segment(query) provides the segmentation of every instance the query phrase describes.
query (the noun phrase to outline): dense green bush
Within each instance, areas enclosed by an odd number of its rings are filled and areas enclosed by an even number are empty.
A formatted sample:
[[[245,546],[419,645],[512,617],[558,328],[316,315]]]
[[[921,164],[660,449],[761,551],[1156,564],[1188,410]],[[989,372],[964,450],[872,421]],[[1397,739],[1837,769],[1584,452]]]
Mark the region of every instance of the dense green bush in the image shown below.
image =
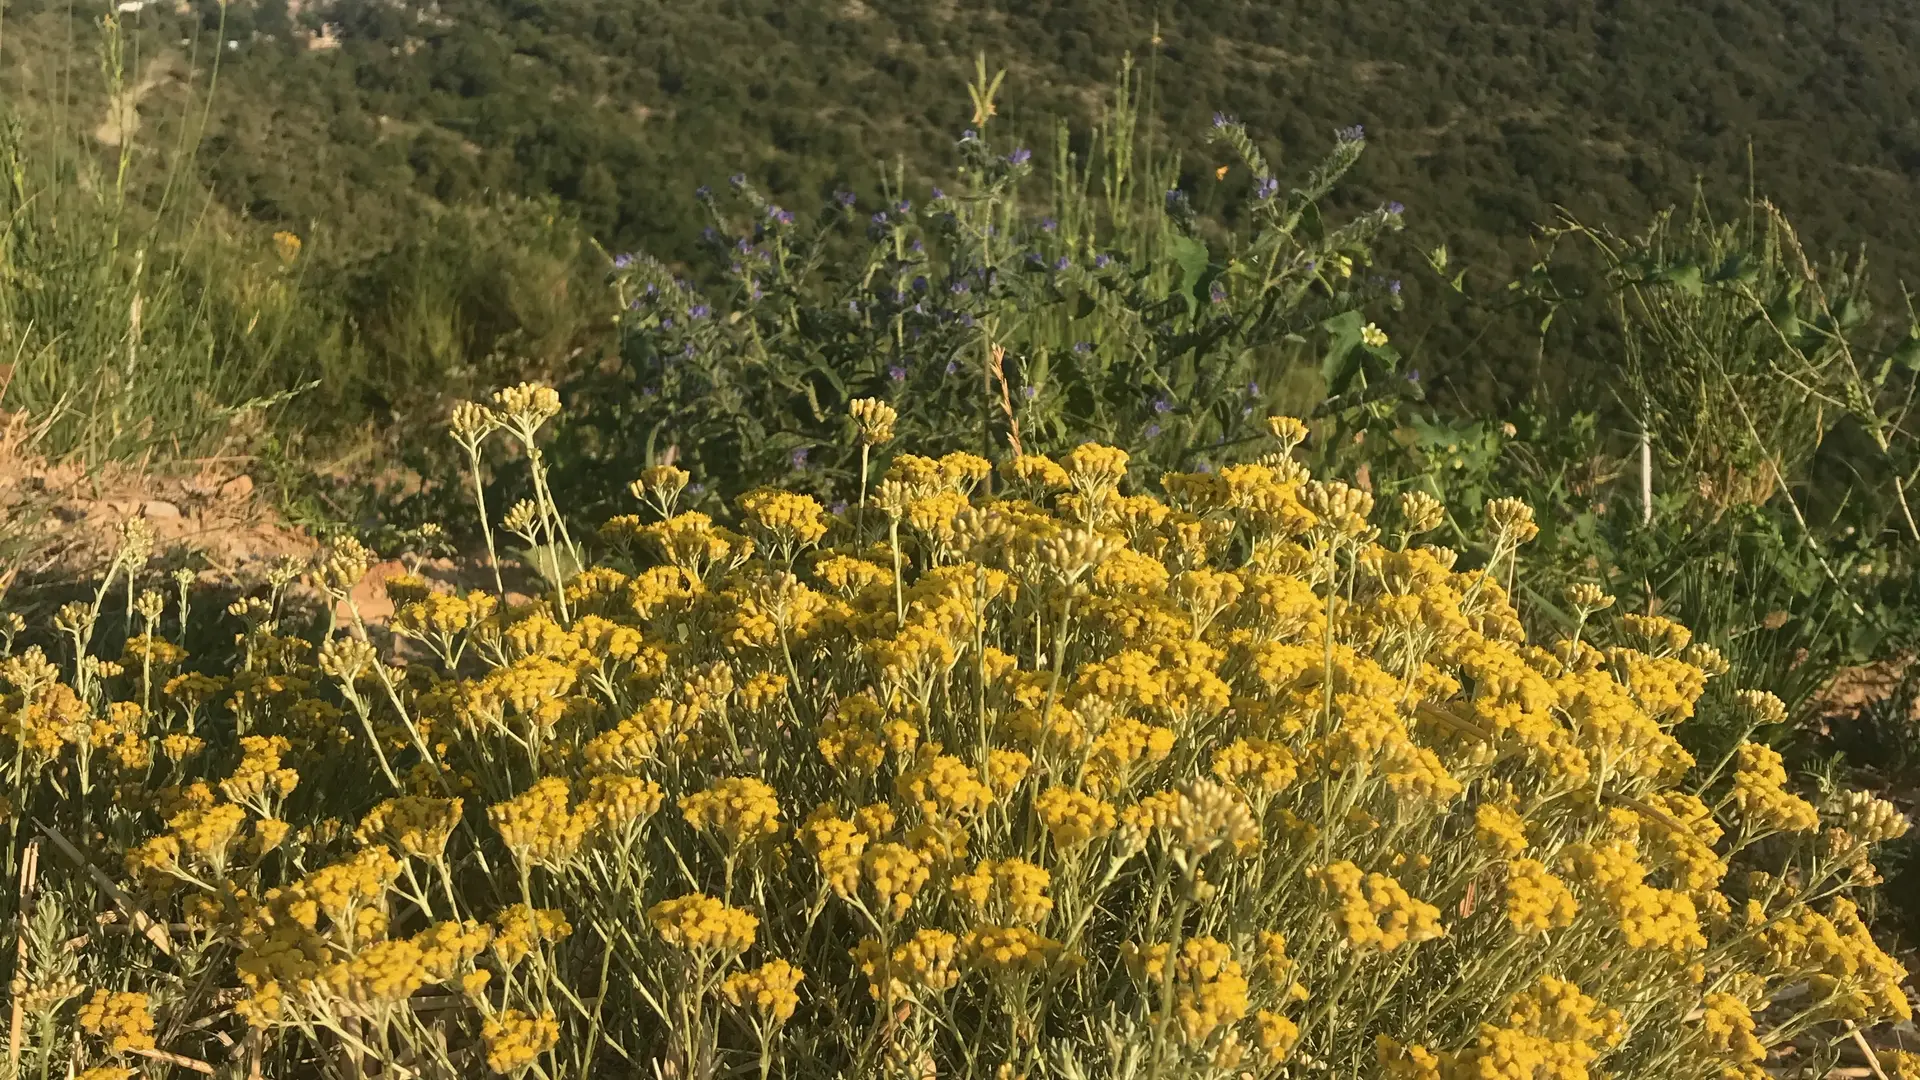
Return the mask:
[[[932,450],[1055,452],[1094,438],[1123,445],[1150,470],[1190,468],[1252,457],[1261,421],[1278,401],[1330,398],[1329,407],[1417,392],[1398,372],[1400,357],[1364,312],[1395,304],[1399,285],[1368,272],[1376,239],[1401,227],[1401,207],[1390,204],[1338,223],[1323,218],[1322,203],[1365,148],[1361,129],[1342,131],[1329,158],[1288,189],[1239,123],[1218,116],[1212,130],[1250,177],[1243,229],[1228,231],[1194,213],[1191,194],[1174,186],[1176,165],[1142,172],[1128,82],[1122,81],[1111,119],[1078,155],[1061,131],[1049,184],[1036,183],[1033,154],[968,130],[959,141],[964,173],[921,203],[897,191],[886,205],[866,208],[844,193],[808,221],[770,202],[742,175],[725,194],[702,193],[713,219],[705,234],[723,289],[703,290],[644,254],[616,259],[612,283],[623,308],[619,367],[587,373],[577,387],[582,416],[570,428],[581,478],[600,480],[595,506],[648,464],[678,460],[725,497],[774,478],[824,491],[861,475],[861,456],[846,439],[846,404],[856,397],[879,397],[899,410],[901,431]]]

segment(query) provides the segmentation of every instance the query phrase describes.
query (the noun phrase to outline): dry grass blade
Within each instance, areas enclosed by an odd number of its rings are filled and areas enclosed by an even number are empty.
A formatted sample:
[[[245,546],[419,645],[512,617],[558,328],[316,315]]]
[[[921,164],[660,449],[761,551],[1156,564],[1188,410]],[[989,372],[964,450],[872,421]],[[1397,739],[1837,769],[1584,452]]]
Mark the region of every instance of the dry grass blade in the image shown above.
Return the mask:
[[[23,853],[19,873],[19,881],[15,972],[25,971],[28,955],[28,925],[33,912],[37,882],[39,848],[37,842],[29,842]],[[13,994],[11,1003],[10,1036],[8,1050],[9,1074],[18,1076],[24,1033],[24,1007],[20,994]]]
[[[164,924],[153,921],[136,902],[110,878],[91,863],[81,851],[56,829],[36,819],[34,825],[71,860],[84,869],[97,886],[107,893],[138,930],[164,954],[173,955],[173,943]]]

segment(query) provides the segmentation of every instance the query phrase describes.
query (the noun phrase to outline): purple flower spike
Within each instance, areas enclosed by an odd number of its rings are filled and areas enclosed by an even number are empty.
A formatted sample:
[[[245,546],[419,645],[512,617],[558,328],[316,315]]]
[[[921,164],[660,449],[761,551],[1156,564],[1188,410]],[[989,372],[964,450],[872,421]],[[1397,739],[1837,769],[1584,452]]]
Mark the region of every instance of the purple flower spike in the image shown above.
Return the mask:
[[[790,467],[794,470],[801,470],[807,467],[810,449],[803,446],[794,448],[789,454]]]
[[[1010,165],[1019,166],[1026,164],[1031,158],[1032,154],[1030,149],[1022,147],[1014,150],[1007,159]]]
[[[900,382],[905,380],[907,376],[907,368],[896,365],[889,367],[888,372],[890,379],[896,382]]]
[[[1255,197],[1263,201],[1271,198],[1278,192],[1279,184],[1277,179],[1270,177],[1265,177],[1260,180],[1255,189]]]

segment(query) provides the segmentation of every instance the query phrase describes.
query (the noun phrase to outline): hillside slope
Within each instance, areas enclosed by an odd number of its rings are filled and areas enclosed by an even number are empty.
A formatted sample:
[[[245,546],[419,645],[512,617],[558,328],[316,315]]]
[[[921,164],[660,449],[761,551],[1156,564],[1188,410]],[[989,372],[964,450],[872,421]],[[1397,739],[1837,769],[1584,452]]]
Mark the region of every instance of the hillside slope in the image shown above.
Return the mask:
[[[263,1],[228,5],[192,0],[196,9],[151,6],[128,18],[159,46],[218,31],[228,40],[201,167],[226,204],[273,227],[322,230],[345,253],[381,249],[425,206],[496,192],[557,196],[605,246],[686,256],[698,235],[695,188],[743,171],[776,197],[800,207],[842,185],[872,196],[898,164],[912,194],[941,177],[970,113],[963,87],[979,51],[1009,70],[1001,119],[1046,154],[1053,118],[1095,119],[1120,58],[1132,53],[1148,79],[1152,143],[1182,154],[1198,206],[1228,206],[1237,176],[1217,186],[1199,140],[1215,110],[1240,116],[1283,164],[1303,170],[1345,125],[1364,124],[1371,150],[1342,196],[1353,206],[1403,201],[1410,225],[1395,271],[1412,275],[1419,251],[1443,242],[1492,289],[1528,259],[1530,226],[1553,217],[1555,204],[1622,229],[1637,228],[1657,208],[1688,201],[1698,177],[1723,201],[1745,195],[1751,174],[1802,228],[1811,248],[1869,246],[1889,298],[1894,278],[1920,279],[1920,201],[1920,70],[1904,60],[1920,42],[1920,9],[1886,0],[1724,0],[1683,6],[1646,0],[1474,0],[1448,5],[1389,5],[1376,0],[1233,0],[1153,6],[1141,0],[942,0],[399,0]],[[63,33],[86,40],[49,0],[12,0],[0,79],[48,99],[61,76],[44,52]],[[1444,332],[1435,342],[1458,355],[1471,338]],[[308,47],[321,27],[335,48]]]

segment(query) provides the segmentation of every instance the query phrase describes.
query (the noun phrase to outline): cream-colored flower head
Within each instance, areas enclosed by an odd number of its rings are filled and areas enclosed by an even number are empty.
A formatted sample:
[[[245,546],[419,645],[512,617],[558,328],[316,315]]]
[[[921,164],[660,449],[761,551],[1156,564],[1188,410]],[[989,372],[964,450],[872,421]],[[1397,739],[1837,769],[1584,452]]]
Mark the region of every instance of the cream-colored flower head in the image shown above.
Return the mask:
[[[862,398],[851,401],[850,412],[858,427],[860,440],[868,446],[884,445],[893,438],[898,415],[893,407],[877,399]]]
[[[1399,507],[1404,529],[1408,536],[1420,535],[1438,528],[1445,520],[1445,505],[1426,491],[1404,491],[1399,497]]]
[[[1586,582],[1580,582],[1568,586],[1565,595],[1566,601],[1582,619],[1612,607],[1616,599],[1597,584]]]
[[[478,402],[462,401],[454,406],[451,416],[451,431],[455,439],[470,449],[474,448],[500,425],[501,419],[493,410]]]
[[[1511,498],[1500,498],[1489,501],[1486,505],[1485,515],[1488,528],[1507,543],[1515,545],[1527,543],[1539,534],[1532,507],[1522,500]]]
[[[1268,430],[1282,446],[1282,453],[1288,453],[1306,441],[1309,433],[1307,425],[1299,419],[1291,416],[1274,416],[1267,419]]]
[[[527,382],[500,390],[494,395],[495,401],[510,423],[520,430],[528,432],[539,427],[558,413],[561,407],[558,393],[551,387],[541,383]]]

